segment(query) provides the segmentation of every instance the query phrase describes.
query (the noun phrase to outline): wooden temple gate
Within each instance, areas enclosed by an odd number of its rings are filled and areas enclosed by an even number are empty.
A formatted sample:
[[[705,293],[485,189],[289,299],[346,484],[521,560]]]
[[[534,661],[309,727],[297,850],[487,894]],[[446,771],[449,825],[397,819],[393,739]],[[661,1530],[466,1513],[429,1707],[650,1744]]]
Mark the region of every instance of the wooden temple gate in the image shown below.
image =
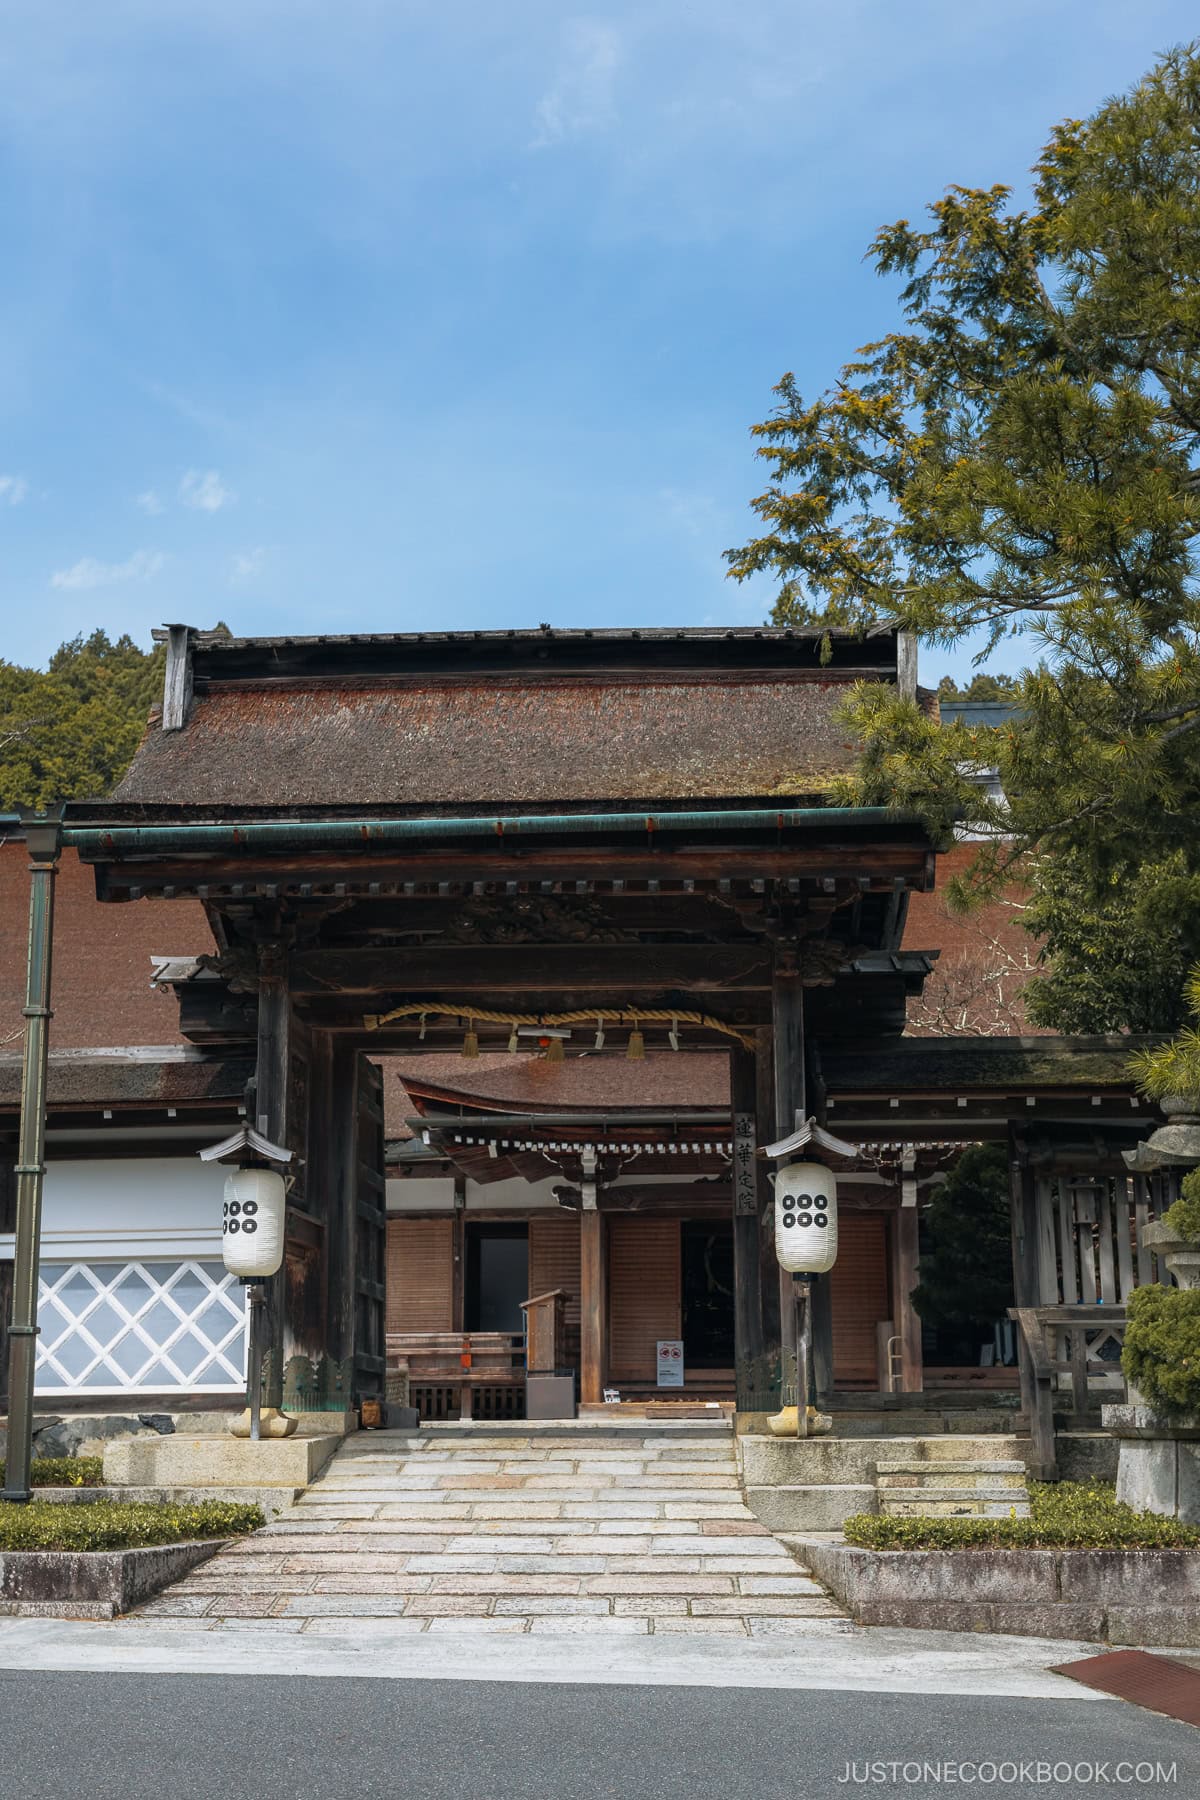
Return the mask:
[[[692,1164],[658,1192],[630,1193],[629,1154],[600,1117],[559,1153],[560,1249],[530,1267],[528,1296],[563,1285],[560,1261],[566,1221],[578,1234],[578,1298],[564,1320],[569,1355],[577,1331],[580,1392],[585,1405],[601,1403],[608,1380],[643,1381],[647,1331],[678,1318],[676,1252],[682,1219],[720,1216],[729,1225],[736,1364],[785,1376],[793,1324],[789,1282],[780,1283],[767,1167],[753,1152],[812,1115],[863,1141],[921,1139],[929,1106],[911,1101],[854,1131],[856,1105],[868,1118],[931,956],[901,949],[908,895],[934,884],[934,850],[920,822],[888,810],[825,804],[831,781],[854,766],[856,749],[837,719],[850,684],[867,679],[912,689],[915,665],[893,632],[860,638],[804,631],[430,633],[391,638],[240,640],[171,626],[164,706],[112,801],[68,808],[66,835],[92,866],[99,899],[200,896],[211,923],[216,951],[175,977],[182,1029],[191,1042],[256,1058],[246,1106],[262,1132],[297,1152],[285,1261],[276,1284],[269,1400],[279,1403],[285,1362],[296,1354],[349,1370],[358,1398],[384,1392],[389,1304],[410,1307],[405,1329],[463,1333],[461,1278],[441,1303],[445,1246],[462,1258],[462,1218],[412,1220],[408,1241],[389,1252],[383,1095],[375,1058],[481,1054],[542,1035],[547,1056],[639,1059],[687,1050],[729,1060],[730,1097],[720,1119],[694,1125]],[[894,1218],[881,1222],[877,1189],[856,1199],[849,1184],[846,1244],[862,1240],[861,1268],[885,1268],[884,1287],[862,1300],[852,1278],[854,1260],[814,1284],[813,1371],[820,1396],[842,1362],[877,1380],[877,1313],[886,1288],[899,1314],[916,1273],[916,1210],[898,1197],[910,1179],[899,1152],[889,1164]],[[910,1307],[894,1320],[901,1385],[920,1387],[920,1334]],[[875,1072],[857,1101],[849,1063]],[[486,1347],[510,1371],[515,1345]],[[980,1134],[955,1114],[958,1141]]]
[[[218,946],[178,983],[182,1030],[193,1043],[255,1053],[257,1075],[246,1109],[267,1135],[297,1151],[285,1270],[275,1287],[274,1396],[292,1354],[350,1363],[359,1396],[383,1390],[387,1275],[380,1096],[369,1058],[425,1051],[500,1049],[531,1024],[561,1031],[566,1053],[633,1057],[674,1044],[731,1056],[734,1110],[759,1145],[809,1113],[806,1085],[815,1043],[896,1033],[930,959],[899,950],[908,893],[933,884],[934,851],[920,823],[883,809],[826,806],[828,783],[855,760],[835,709],[854,681],[910,682],[912,665],[892,632],[855,639],[792,631],[487,633],[359,639],[241,640],[169,627],[165,703],[112,801],[68,809],[67,838],[94,868],[101,901],[199,895]],[[789,1327],[770,1244],[768,1171],[756,1160],[750,1181],[721,1200],[733,1234],[738,1355],[777,1354]],[[599,1402],[607,1375],[606,1214],[583,1199],[579,1208],[581,1390]],[[816,1368],[823,1389],[832,1383],[829,1284],[816,1307]],[[648,1250],[655,1224],[632,1214],[614,1232],[639,1231]]]

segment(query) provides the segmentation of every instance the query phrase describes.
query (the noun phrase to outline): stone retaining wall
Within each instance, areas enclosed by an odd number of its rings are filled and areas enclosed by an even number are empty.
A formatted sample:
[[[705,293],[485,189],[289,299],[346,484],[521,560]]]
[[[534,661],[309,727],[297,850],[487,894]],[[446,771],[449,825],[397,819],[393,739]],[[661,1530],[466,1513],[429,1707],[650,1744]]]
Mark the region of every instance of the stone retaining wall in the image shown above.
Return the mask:
[[[0,1615],[105,1618],[124,1613],[216,1554],[226,1540],[215,1539],[177,1544],[106,1551],[11,1551],[0,1554]]]
[[[816,1576],[861,1624],[955,1631],[979,1631],[1135,1645],[1200,1647],[1200,1550],[1092,1550],[1010,1549],[873,1551],[819,1538],[801,1538],[794,1547]]]

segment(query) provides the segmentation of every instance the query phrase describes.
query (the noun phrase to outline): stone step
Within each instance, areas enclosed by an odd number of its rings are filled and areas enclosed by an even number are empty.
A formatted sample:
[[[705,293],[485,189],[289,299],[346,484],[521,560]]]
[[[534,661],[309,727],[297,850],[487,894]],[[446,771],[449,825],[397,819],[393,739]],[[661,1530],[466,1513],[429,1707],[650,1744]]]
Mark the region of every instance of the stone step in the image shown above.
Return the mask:
[[[900,1517],[977,1516],[999,1518],[1013,1516],[1021,1518],[1030,1517],[1030,1505],[1026,1496],[1003,1491],[993,1492],[938,1490],[921,1497],[901,1498],[894,1492],[880,1494],[881,1510],[885,1516]]]
[[[745,1488],[747,1503],[756,1518],[773,1533],[798,1533],[808,1531],[839,1531],[848,1517],[878,1510],[874,1483],[865,1484],[774,1485]]]
[[[948,1475],[967,1474],[1013,1475],[1024,1482],[1027,1473],[1025,1463],[1014,1459],[941,1459],[933,1464],[926,1460],[898,1461],[880,1461],[877,1465],[877,1474],[881,1482],[884,1476],[916,1474],[923,1479],[936,1480]]]
[[[1028,1493],[1024,1488],[1014,1488],[985,1478],[978,1481],[923,1485],[919,1487],[894,1488],[881,1488],[876,1490],[881,1504],[894,1500],[898,1503],[919,1502],[948,1499],[1028,1500]]]
[[[980,1396],[946,1394],[927,1399],[924,1404],[855,1407],[849,1394],[825,1408],[833,1417],[835,1434],[848,1437],[869,1436],[881,1437],[954,1434],[978,1435],[1020,1433],[1028,1429],[1017,1405],[980,1403]],[[893,1396],[893,1401],[917,1400],[917,1396]]]
[[[352,1439],[308,1491],[264,1531],[230,1546],[142,1610],[146,1618],[233,1632],[251,1619],[314,1635],[432,1632],[710,1633],[747,1637],[770,1631],[800,1635],[841,1628],[845,1616],[800,1562],[749,1510],[740,1490],[730,1430],[640,1423],[636,1433],[605,1421],[597,1430],[472,1427],[423,1433],[416,1441],[386,1433]]]
[[[472,1422],[445,1422],[424,1425],[412,1433],[378,1431],[370,1433],[370,1444],[395,1452],[394,1446],[420,1447],[428,1444],[461,1442],[473,1446],[522,1440],[534,1449],[553,1443],[569,1444],[609,1439],[617,1442],[708,1441],[733,1438],[733,1419],[723,1415],[683,1421],[638,1418],[582,1417],[572,1422],[501,1421],[477,1424]]]
[[[1029,1448],[1028,1438],[949,1434],[931,1437],[850,1438],[816,1437],[802,1440],[745,1435],[738,1439],[737,1452],[746,1487],[782,1485],[874,1484],[878,1463],[913,1462],[928,1464],[963,1462],[1024,1461]]]

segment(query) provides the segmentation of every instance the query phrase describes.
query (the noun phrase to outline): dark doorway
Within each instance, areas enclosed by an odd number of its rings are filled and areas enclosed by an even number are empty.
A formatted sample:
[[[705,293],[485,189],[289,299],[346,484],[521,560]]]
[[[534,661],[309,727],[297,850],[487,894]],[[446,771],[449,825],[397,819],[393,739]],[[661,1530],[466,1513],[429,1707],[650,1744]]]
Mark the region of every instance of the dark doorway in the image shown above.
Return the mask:
[[[682,1321],[685,1369],[734,1367],[733,1237],[731,1220],[683,1221],[681,1228],[682,1287]]]
[[[528,1224],[468,1223],[466,1237],[465,1330],[472,1331],[522,1332],[524,1328],[524,1316],[519,1307],[528,1297]]]

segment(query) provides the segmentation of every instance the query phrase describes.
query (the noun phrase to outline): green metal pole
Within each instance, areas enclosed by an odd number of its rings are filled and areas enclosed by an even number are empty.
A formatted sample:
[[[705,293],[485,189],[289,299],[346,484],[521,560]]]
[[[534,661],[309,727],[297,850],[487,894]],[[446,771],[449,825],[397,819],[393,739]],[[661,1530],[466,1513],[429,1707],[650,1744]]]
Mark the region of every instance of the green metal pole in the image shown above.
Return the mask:
[[[54,889],[61,846],[61,817],[25,820],[31,882],[21,1108],[17,1167],[14,1286],[10,1329],[9,1410],[4,1500],[26,1502],[32,1497],[30,1484],[37,1327],[38,1272],[44,1161],[46,1095],[50,1009]]]

